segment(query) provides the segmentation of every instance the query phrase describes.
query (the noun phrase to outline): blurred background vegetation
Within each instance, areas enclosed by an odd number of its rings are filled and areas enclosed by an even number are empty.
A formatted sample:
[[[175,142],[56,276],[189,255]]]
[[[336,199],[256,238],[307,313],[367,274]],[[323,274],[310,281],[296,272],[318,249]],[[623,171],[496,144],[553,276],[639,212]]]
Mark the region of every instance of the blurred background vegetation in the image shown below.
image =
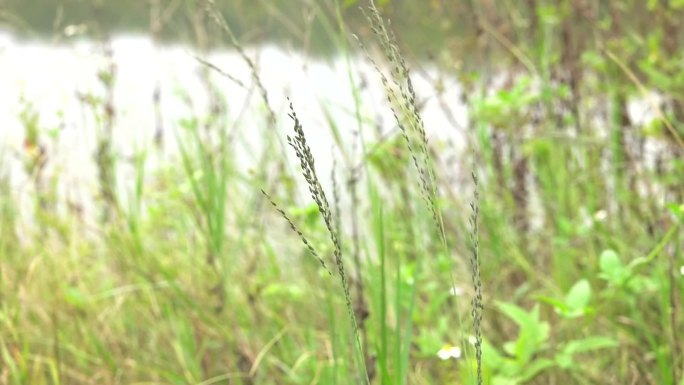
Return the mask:
[[[24,172],[35,180],[35,204],[30,213],[39,225],[30,231],[23,227],[9,172],[0,172],[0,384],[349,384],[476,384],[469,303],[476,290],[467,283],[472,185],[467,181],[472,170],[479,177],[479,247],[485,304],[483,360],[485,384],[684,384],[684,235],[681,230],[684,214],[684,1],[675,0],[470,0],[378,0],[381,14],[388,19],[409,68],[436,65],[444,76],[456,76],[464,90],[461,99],[443,101],[467,105],[466,150],[453,164],[439,156],[450,143],[429,141],[446,241],[433,232],[432,216],[421,200],[420,173],[413,170],[412,154],[399,133],[350,146],[339,141],[338,193],[348,199],[350,210],[337,210],[344,224],[341,237],[361,343],[358,350],[346,318],[345,301],[336,278],[331,279],[259,191],[266,190],[332,266],[326,224],[310,201],[298,199],[292,184],[303,183],[295,167],[287,168],[272,121],[290,127],[289,119],[266,111],[263,126],[239,128],[263,130],[268,149],[249,172],[240,170],[222,128],[230,119],[221,108],[179,123],[180,158],[145,174],[146,149],[132,161],[137,174],[125,206],[113,186],[117,163],[109,124],[115,113],[107,96],[88,101],[103,126],[93,158],[99,173],[98,203],[103,212],[93,236],[82,236],[85,225],[76,209],[56,211],[55,179],[42,174],[43,165],[51,159],[40,147],[49,140],[35,110],[24,111]],[[0,23],[21,39],[68,43],[74,29],[90,40],[104,42],[120,33],[149,34],[159,44],[189,44],[202,51],[278,44],[315,57],[346,57],[353,61],[367,60],[352,34],[367,46],[383,46],[360,9],[366,0],[237,0],[215,1],[231,32],[213,20],[211,3],[203,0],[5,0],[0,3]],[[99,76],[106,90],[116,80],[105,71]],[[436,96],[446,92],[439,78],[433,83]],[[400,74],[391,74],[399,84],[407,80]],[[331,122],[331,132],[347,131]],[[371,125],[359,117],[359,127]]]

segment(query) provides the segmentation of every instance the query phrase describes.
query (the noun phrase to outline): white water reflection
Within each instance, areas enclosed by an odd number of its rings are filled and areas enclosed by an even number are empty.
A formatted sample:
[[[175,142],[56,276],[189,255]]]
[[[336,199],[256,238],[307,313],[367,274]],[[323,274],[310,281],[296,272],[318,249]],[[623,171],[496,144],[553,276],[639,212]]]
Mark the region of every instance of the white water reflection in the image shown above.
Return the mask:
[[[54,141],[45,136],[42,142],[48,149],[47,173],[59,172],[61,195],[90,206],[97,189],[97,177],[94,159],[97,124],[92,112],[78,96],[87,95],[105,96],[105,89],[98,79],[98,72],[106,68],[107,60],[101,44],[90,41],[80,41],[65,45],[55,45],[44,42],[17,42],[9,34],[0,34],[0,148],[5,149],[4,165],[9,164],[13,186],[21,197],[31,187],[19,161],[25,132],[19,115],[29,105],[39,112],[42,132],[54,131]],[[246,166],[260,153],[264,135],[278,135],[283,138],[291,129],[291,122],[287,116],[287,96],[293,100],[323,175],[328,175],[331,166],[333,141],[324,110],[329,112],[347,141],[358,127],[350,72],[355,86],[361,89],[361,109],[366,135],[370,138],[377,131],[386,132],[393,129],[394,122],[377,74],[366,60],[353,57],[350,64],[342,57],[326,60],[313,59],[273,46],[264,46],[246,50],[255,62],[278,120],[277,133],[266,129],[267,112],[251,78],[250,69],[235,51],[218,51],[210,54],[208,60],[243,83],[245,88],[216,73],[211,73],[212,80],[225,99],[230,122],[235,120],[235,129],[241,139],[237,151],[239,161]],[[116,114],[113,128],[115,148],[121,159],[128,159],[136,149],[151,147],[157,125],[153,97],[156,86],[160,88],[161,126],[165,129],[165,157],[150,157],[158,162],[175,153],[174,132],[182,119],[207,115],[209,106],[208,92],[199,74],[202,67],[191,48],[183,45],[155,46],[148,37],[120,36],[110,42],[116,69],[113,97]],[[463,132],[455,127],[467,125],[466,109],[459,99],[460,90],[455,79],[443,75],[433,69],[424,69],[414,76],[416,91],[424,104],[423,113],[429,137],[447,139],[458,148],[463,144]],[[438,78],[446,89],[438,98],[434,88]],[[123,169],[119,176],[125,181],[129,177]]]
[[[96,213],[94,197],[98,195],[97,171],[94,159],[97,127],[91,108],[84,105],[78,95],[93,94],[103,98],[105,91],[97,73],[107,67],[107,59],[100,44],[90,41],[78,41],[70,44],[56,45],[44,42],[17,42],[11,35],[0,33],[0,177],[9,170],[16,201],[31,212],[32,184],[23,169],[21,159],[24,130],[20,116],[29,103],[40,115],[40,125],[44,132],[54,131],[54,140],[44,135],[41,144],[47,147],[49,159],[45,174],[59,176],[58,190],[61,199],[77,202],[89,213]],[[268,134],[283,140],[293,124],[288,117],[287,96],[293,100],[317,161],[319,173],[327,184],[332,162],[333,139],[324,112],[328,111],[349,147],[357,127],[353,89],[361,89],[361,110],[366,138],[375,139],[377,130],[384,133],[394,130],[395,124],[377,73],[365,58],[354,57],[348,62],[343,56],[327,60],[309,58],[276,46],[263,46],[246,50],[255,62],[277,118],[277,129],[268,128],[267,113],[244,60],[234,51],[212,52],[207,59],[238,80],[242,86],[216,73],[211,73],[212,81],[225,99],[229,126],[237,132],[236,158],[242,167],[250,167],[263,150],[264,139]],[[180,120],[208,115],[209,101],[207,89],[201,79],[200,70],[204,68],[196,59],[191,47],[179,45],[155,46],[149,38],[137,36],[119,36],[110,43],[117,74],[114,90],[115,121],[113,127],[115,150],[119,157],[118,184],[120,196],[125,199],[134,179],[132,166],[126,162],[137,150],[146,148],[154,150],[148,158],[148,173],[177,155],[174,133],[180,126]],[[414,72],[413,77],[428,135],[433,144],[448,140],[449,146],[439,146],[439,160],[443,162],[462,151],[468,116],[457,80],[428,67]],[[632,100],[629,104],[630,117],[637,128],[656,118],[657,94],[641,100]],[[161,153],[152,145],[157,125],[153,96],[158,85],[160,90],[161,122],[165,135],[165,145]],[[646,165],[651,168],[664,145],[659,140],[646,140]],[[469,172],[453,164],[442,165],[449,175],[442,176],[467,181]],[[599,137],[609,132],[606,122],[598,116],[592,124]],[[438,79],[445,92],[437,95],[435,84]],[[534,213],[540,205],[533,199],[530,210]],[[294,166],[294,155],[288,150],[287,155]],[[302,197],[307,195],[302,183]]]

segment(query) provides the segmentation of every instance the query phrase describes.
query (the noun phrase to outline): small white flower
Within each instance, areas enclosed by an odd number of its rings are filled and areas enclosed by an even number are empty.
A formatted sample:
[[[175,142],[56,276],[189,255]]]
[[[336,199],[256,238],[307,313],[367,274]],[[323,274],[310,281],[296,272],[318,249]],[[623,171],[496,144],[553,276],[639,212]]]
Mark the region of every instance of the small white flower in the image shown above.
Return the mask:
[[[460,358],[462,353],[460,348],[455,346],[451,346],[450,344],[446,344],[438,351],[437,355],[441,360],[456,359]]]
[[[468,342],[472,345],[474,346],[477,342],[477,338],[474,336],[470,335],[468,338]]]
[[[450,289],[450,294],[453,296],[457,296],[459,297],[463,295],[464,294],[464,290],[462,287],[454,286]]]
[[[596,222],[600,222],[604,221],[607,217],[608,215],[606,210],[601,209],[601,210],[598,211],[594,213],[593,217]]]

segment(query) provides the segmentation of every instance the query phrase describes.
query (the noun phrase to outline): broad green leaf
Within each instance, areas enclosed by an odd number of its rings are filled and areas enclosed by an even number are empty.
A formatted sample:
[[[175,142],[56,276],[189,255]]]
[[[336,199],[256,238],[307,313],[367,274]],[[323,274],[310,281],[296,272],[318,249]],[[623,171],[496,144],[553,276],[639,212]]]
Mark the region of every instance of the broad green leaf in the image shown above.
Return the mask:
[[[545,303],[549,304],[554,307],[557,312],[560,313],[567,312],[568,310],[568,305],[564,302],[555,298],[554,298],[542,296],[537,298],[539,299],[538,300]]]
[[[613,284],[618,285],[621,283],[625,273],[625,268],[616,252],[609,249],[604,251],[603,251],[599,259],[599,265],[601,272],[599,277],[608,281]]]
[[[584,339],[572,341],[565,345],[562,351],[572,354],[584,352],[606,348],[615,347],[619,344],[613,339],[609,337],[601,336],[592,336]]]
[[[554,366],[555,365],[554,361],[547,359],[539,359],[534,361],[525,367],[518,378],[524,383],[530,380],[546,369]]]
[[[502,302],[497,302],[496,305],[501,312],[516,323],[520,328],[524,328],[535,322],[532,316],[523,309],[514,304]]]
[[[570,312],[583,312],[589,303],[591,296],[591,288],[590,284],[586,279],[582,279],[575,284],[570,290],[566,296],[565,301],[567,305]]]
[[[594,336],[583,339],[572,341],[566,344],[561,351],[556,354],[555,358],[557,365],[565,369],[570,369],[575,366],[574,357],[575,354],[599,349],[615,347],[618,345],[616,341],[608,337],[598,336]]]
[[[520,364],[526,364],[541,346],[548,338],[550,328],[548,323],[539,321],[539,306],[537,305],[529,312],[513,304],[501,302],[497,302],[496,304],[500,311],[515,322],[519,326],[520,330],[518,337],[513,346],[509,345],[505,345],[506,351],[515,356]]]
[[[490,344],[486,339],[483,339],[482,346],[482,350],[483,360],[486,364],[488,366],[495,369],[499,369],[503,365],[504,361],[504,357],[497,351],[495,347]]]

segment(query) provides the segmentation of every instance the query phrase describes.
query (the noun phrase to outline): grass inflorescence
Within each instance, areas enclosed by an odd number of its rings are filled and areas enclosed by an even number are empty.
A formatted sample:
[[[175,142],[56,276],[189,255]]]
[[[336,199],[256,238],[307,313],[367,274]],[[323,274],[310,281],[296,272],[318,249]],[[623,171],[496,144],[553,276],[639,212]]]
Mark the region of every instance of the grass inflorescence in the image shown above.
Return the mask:
[[[474,171],[472,177],[474,188],[473,200],[470,204],[471,208],[471,215],[469,219],[470,225],[471,258],[470,259],[472,276],[472,280],[474,288],[474,297],[472,300],[472,307],[473,327],[475,335],[475,341],[477,372],[477,385],[483,385],[482,360],[482,319],[483,305],[482,284],[480,266],[479,241],[479,203],[478,178]]]
[[[423,120],[418,109],[414,87],[409,72],[407,64],[400,51],[394,35],[388,27],[379,12],[373,0],[371,0],[366,11],[371,28],[379,42],[391,69],[389,78],[381,69],[377,62],[368,54],[367,55],[375,67],[380,77],[396,122],[400,129],[407,146],[414,165],[418,173],[422,195],[432,216],[440,236],[445,237],[443,225],[437,204],[437,194],[435,177]],[[357,38],[358,42],[363,46],[361,40]]]

